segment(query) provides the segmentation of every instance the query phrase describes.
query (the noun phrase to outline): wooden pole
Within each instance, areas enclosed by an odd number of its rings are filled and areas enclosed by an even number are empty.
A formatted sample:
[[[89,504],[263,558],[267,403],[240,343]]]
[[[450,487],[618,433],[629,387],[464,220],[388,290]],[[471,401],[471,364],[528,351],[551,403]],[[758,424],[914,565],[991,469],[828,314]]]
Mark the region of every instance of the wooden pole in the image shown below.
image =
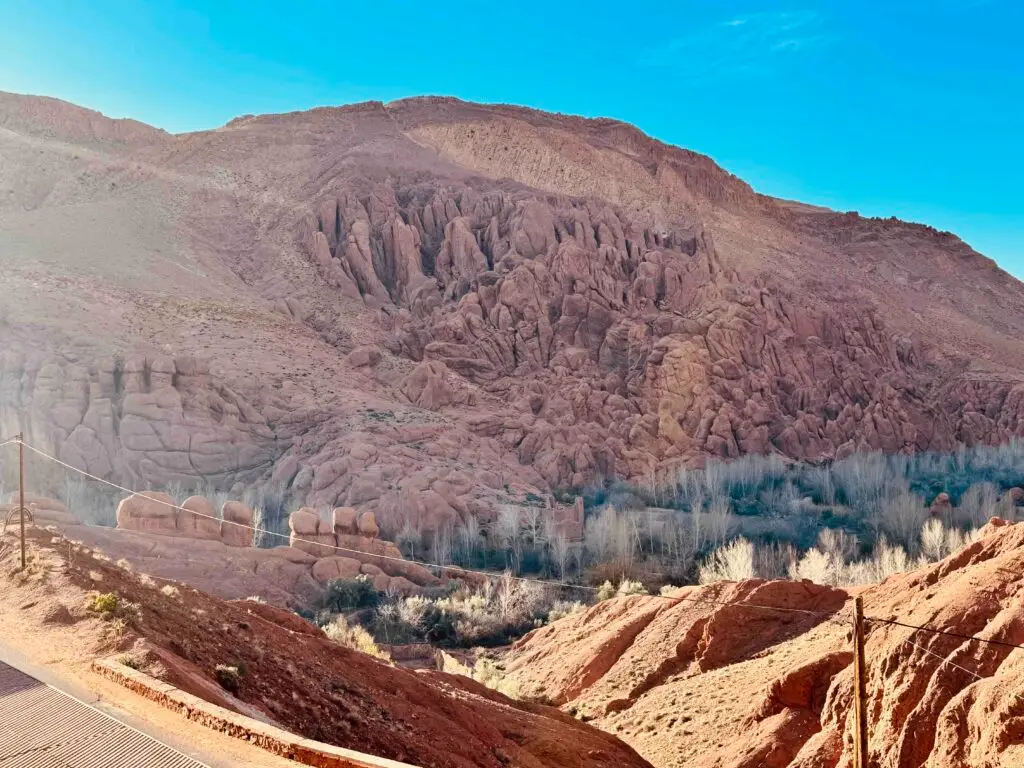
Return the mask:
[[[868,742],[865,657],[864,648],[864,626],[863,603],[862,598],[858,596],[855,600],[854,607],[854,642],[855,646],[854,665],[855,745],[855,768],[868,768]]]
[[[18,434],[19,456],[19,507],[20,529],[21,567],[24,571],[27,563],[26,556],[25,525],[25,485],[24,462],[24,451],[23,434]]]

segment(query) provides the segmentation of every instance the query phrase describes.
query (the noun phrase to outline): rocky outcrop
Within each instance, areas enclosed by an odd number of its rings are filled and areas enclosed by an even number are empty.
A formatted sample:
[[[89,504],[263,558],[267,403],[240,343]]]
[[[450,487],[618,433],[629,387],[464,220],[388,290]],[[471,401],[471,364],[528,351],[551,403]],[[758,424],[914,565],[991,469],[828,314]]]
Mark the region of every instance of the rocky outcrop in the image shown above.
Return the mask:
[[[849,631],[849,603],[844,591],[804,583],[752,581],[683,588],[663,596],[615,598],[531,633],[513,646],[504,660],[511,682],[528,694],[547,697],[605,729],[617,733],[654,764],[662,766],[718,766],[722,768],[836,768],[852,764],[852,654]],[[1012,765],[1024,754],[1017,692],[1024,676],[1011,648],[910,629],[885,622],[927,626],[961,635],[975,635],[1015,645],[1024,643],[1016,584],[1024,562],[1024,525],[994,520],[982,530],[983,537],[940,563],[892,577],[861,592],[868,617],[866,653],[870,764],[956,768],[979,765]]]
[[[328,520],[313,509],[304,507],[289,516],[290,548],[310,554],[316,559],[313,569],[313,577],[322,585],[339,578],[353,578],[361,574],[369,576],[378,590],[408,593],[419,587],[435,586],[441,583],[441,579],[424,566],[411,561],[407,561],[394,543],[376,538],[379,532],[372,512],[365,512],[357,518],[355,510],[348,508],[335,509]]]
[[[23,432],[28,442],[89,473],[135,487],[162,486],[174,482],[193,484],[197,476],[228,483],[260,476],[273,462],[272,433],[259,410],[213,378],[207,361],[193,357],[106,357],[86,366],[46,358],[13,344],[0,352],[0,423],[6,431]]]
[[[254,515],[253,510],[243,503],[238,501],[226,501],[222,508],[221,541],[229,546],[242,547],[252,547],[254,539]]]
[[[34,494],[26,493],[24,497],[25,507],[30,516],[28,520],[40,525],[56,524],[61,526],[76,525],[81,525],[81,520],[72,513],[62,501]],[[0,505],[0,521],[8,521],[12,524],[20,520],[18,513],[21,503],[21,495],[17,492],[12,492],[9,496],[9,504]]]
[[[177,511],[177,530],[179,534],[189,538],[216,540],[221,540],[221,522],[214,506],[209,500],[201,496],[191,496],[183,502],[181,509]]]
[[[146,491],[127,498],[120,502],[116,511],[117,528],[124,530],[130,530],[174,536],[179,534],[177,502],[167,493],[152,491]]]
[[[373,206],[395,206],[377,215],[413,222],[423,254],[436,248],[432,269],[437,286],[417,283],[417,302],[402,301],[408,293],[396,274],[379,274],[396,307],[386,315],[395,350],[420,363],[402,382],[402,393],[415,405],[433,410],[475,402],[475,395],[450,374],[504,398],[519,412],[496,414],[486,426],[554,486],[581,486],[597,477],[641,475],[675,459],[777,452],[796,458],[824,459],[857,450],[951,449],[959,442],[996,442],[1010,438],[1024,422],[1024,385],[1003,381],[959,381],[959,395],[936,385],[934,352],[914,337],[893,332],[878,313],[838,314],[805,307],[779,287],[742,277],[724,264],[709,234],[700,228],[655,230],[598,201],[556,205],[526,196],[455,188],[439,190],[401,206],[390,192],[373,193]],[[335,207],[341,218],[304,221],[319,234],[335,226],[345,231],[368,216],[350,194]],[[1000,411],[948,411],[949,398],[1000,403]],[[379,252],[388,253],[387,231],[371,228],[366,236]],[[333,256],[343,265],[349,257],[340,245]]]

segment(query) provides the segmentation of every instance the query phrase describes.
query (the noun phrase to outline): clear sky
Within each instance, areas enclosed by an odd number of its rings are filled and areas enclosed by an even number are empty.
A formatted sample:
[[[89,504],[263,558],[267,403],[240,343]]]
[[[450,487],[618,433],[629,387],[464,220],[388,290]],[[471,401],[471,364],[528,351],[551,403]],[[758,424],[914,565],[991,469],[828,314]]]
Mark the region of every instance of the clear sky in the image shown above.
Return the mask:
[[[175,132],[215,127],[238,115],[434,94],[626,120],[662,140],[706,153],[764,193],[872,215],[894,215],[953,231],[1019,277],[1024,275],[1024,4],[1018,0],[826,0],[799,2],[689,0],[462,2],[350,2],[318,0],[88,0],[0,0],[0,89],[56,96],[118,117],[130,116]]]

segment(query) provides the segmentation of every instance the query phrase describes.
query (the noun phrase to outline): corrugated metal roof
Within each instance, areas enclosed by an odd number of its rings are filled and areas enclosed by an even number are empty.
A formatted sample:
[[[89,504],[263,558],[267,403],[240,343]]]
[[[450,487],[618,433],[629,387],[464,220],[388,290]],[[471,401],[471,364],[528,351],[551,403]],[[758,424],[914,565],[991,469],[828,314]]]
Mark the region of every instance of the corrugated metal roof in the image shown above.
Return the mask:
[[[7,665],[0,663],[0,768],[207,768],[203,764],[173,749],[87,705]]]

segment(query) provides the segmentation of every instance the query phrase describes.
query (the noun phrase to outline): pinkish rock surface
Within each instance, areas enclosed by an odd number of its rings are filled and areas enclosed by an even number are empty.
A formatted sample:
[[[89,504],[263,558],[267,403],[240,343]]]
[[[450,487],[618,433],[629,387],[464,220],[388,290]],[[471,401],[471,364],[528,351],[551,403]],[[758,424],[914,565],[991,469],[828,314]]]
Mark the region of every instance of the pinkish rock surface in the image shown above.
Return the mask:
[[[492,517],[501,504],[609,478],[664,477],[682,465],[767,451],[809,460],[841,456],[856,450],[949,450],[960,444],[1000,443],[1024,432],[1024,286],[952,235],[894,220],[870,219],[761,196],[703,156],[659,143],[626,125],[446,99],[423,99],[239,119],[220,130],[173,136],[50,101],[6,95],[0,98],[0,153],[11,172],[0,219],[21,246],[5,265],[0,390],[0,434],[24,431],[30,442],[76,466],[133,488],[193,485],[199,475],[221,488],[274,488],[308,507],[373,512],[382,536],[392,537],[407,523],[426,531]],[[73,250],[82,270],[73,273],[48,255]]]

